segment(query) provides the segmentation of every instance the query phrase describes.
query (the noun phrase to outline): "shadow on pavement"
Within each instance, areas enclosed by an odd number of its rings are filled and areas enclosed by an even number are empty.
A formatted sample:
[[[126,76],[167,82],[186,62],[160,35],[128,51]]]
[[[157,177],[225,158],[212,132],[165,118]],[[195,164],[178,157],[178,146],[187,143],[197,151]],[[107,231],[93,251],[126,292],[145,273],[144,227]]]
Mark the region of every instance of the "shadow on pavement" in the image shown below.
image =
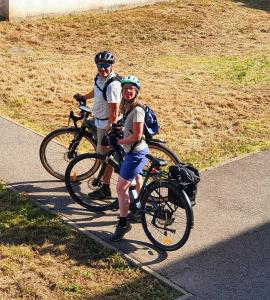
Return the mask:
[[[63,182],[56,180],[36,180],[34,181],[29,181],[11,182],[10,185],[14,187],[16,190],[28,193],[40,203],[45,205],[51,209],[64,215],[72,222],[81,228],[90,232],[108,243],[113,229],[117,221],[118,212],[109,211],[103,212],[91,212],[74,202],[67,193]],[[146,238],[141,224],[133,224],[132,232],[133,232],[134,239],[129,239],[127,238],[120,242],[112,245],[131,256],[139,252],[145,253],[142,265],[150,265],[159,263],[167,259],[167,253],[156,249]],[[140,240],[142,236],[144,240]]]
[[[251,300],[256,299],[265,300],[269,300],[270,290],[270,222],[268,222],[232,238],[223,241],[215,245],[186,258],[180,259],[175,263],[168,265],[166,268],[159,270],[165,277],[170,277],[173,281],[201,299],[236,299]]]

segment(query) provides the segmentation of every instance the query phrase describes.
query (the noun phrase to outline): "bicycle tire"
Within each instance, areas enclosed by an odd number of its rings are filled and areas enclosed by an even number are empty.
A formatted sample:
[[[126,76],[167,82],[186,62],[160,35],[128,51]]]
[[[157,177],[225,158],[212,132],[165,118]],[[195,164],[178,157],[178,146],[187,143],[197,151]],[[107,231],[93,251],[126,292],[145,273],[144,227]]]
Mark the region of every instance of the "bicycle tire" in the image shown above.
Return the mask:
[[[73,127],[68,127],[55,130],[48,134],[43,140],[40,146],[39,152],[40,160],[44,168],[53,176],[63,181],[65,180],[65,171],[69,162],[73,159],[69,159],[67,156],[69,146],[71,143],[74,136],[78,131]],[[78,156],[78,151],[81,154],[85,152],[96,152],[96,142],[86,131],[78,147],[80,149],[75,152],[75,157]],[[89,176],[96,171],[99,165],[98,159],[96,163],[86,174],[81,174],[85,177]]]
[[[167,161],[167,165],[166,168],[167,168],[171,165],[172,165],[176,164],[180,162],[180,160],[176,154],[171,150],[163,144],[158,142],[152,141],[150,140],[148,144],[149,150],[149,154],[150,154],[158,158],[159,158],[163,159]]]
[[[87,153],[78,156],[71,161],[66,170],[65,175],[65,179],[66,187],[69,193],[73,200],[90,211],[96,212],[100,212],[108,210],[112,210],[118,208],[118,200],[116,190],[116,186],[118,174],[113,172],[111,179],[110,185],[112,196],[105,199],[90,199],[88,194],[101,186],[102,182],[100,181],[96,182],[98,175],[102,176],[103,175],[100,171],[102,167],[102,162],[100,165],[96,173],[89,177],[88,178],[80,179],[80,172],[84,172],[84,168],[87,169],[93,160],[94,163],[97,158],[97,153]]]
[[[193,223],[193,214],[192,209],[185,197],[183,193],[179,193],[179,191],[173,184],[168,181],[154,181],[148,185],[142,197],[141,204],[142,224],[144,232],[153,245],[159,249],[165,251],[173,251],[182,247],[188,240]],[[171,202],[169,196],[170,191],[170,196],[177,201],[177,205],[175,201]]]

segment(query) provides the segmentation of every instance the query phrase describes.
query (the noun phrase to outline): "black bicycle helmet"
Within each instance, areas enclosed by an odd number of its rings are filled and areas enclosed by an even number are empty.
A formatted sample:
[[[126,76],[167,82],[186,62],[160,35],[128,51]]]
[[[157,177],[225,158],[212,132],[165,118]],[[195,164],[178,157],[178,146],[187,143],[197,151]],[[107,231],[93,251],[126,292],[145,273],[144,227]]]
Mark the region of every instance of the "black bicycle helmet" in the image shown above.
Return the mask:
[[[102,51],[98,53],[97,53],[95,57],[95,62],[96,64],[101,63],[105,63],[114,64],[115,60],[113,53],[108,51]]]

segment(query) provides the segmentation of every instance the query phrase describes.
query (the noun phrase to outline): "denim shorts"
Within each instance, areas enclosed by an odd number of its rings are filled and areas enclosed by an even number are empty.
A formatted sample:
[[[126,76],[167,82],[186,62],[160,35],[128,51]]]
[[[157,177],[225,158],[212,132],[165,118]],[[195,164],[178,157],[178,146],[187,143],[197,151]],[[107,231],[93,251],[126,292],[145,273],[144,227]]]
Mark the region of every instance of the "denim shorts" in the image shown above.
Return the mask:
[[[140,151],[136,152],[127,153],[121,167],[119,174],[122,178],[126,180],[131,181],[139,174],[141,173],[144,167],[147,162],[147,158],[144,156],[149,153],[148,148],[147,146],[146,148]]]

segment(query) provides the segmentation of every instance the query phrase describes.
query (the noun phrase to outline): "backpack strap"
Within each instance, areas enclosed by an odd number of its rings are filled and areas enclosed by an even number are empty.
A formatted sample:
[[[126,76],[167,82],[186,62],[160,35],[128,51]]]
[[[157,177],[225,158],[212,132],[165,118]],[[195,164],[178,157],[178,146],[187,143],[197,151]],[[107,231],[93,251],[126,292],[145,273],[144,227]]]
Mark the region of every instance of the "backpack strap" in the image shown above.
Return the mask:
[[[116,81],[120,81],[120,79],[116,76],[112,77],[105,83],[102,93],[103,91],[103,97],[106,102],[107,100],[107,94],[106,96],[108,86],[113,82]]]
[[[145,110],[145,105],[141,103],[137,103],[133,108],[133,109],[124,114],[123,121],[124,119],[124,123],[126,119],[129,114],[134,108],[138,106],[142,108],[143,108],[144,112]]]
[[[138,106],[144,109],[145,112],[145,105],[141,103],[137,103],[133,108],[133,109],[129,111],[125,114],[123,120],[124,118],[124,123],[126,119],[129,114],[134,108]],[[132,152],[141,140],[143,140],[143,137],[141,137],[141,139],[135,142],[131,147],[130,152],[129,150],[128,154],[132,153]],[[132,133],[133,135],[133,131],[132,130],[128,130]]]
[[[97,87],[102,93],[103,91],[99,86],[97,83],[98,77],[99,74],[97,74],[94,80],[96,88]]]
[[[99,74],[97,74],[94,80],[95,84],[96,87],[102,92],[104,100],[107,101],[107,94],[106,96],[108,86],[113,82],[116,81],[120,81],[120,76],[117,75],[112,77],[106,81],[106,82],[103,89],[101,89],[99,85],[97,83],[98,78]]]

